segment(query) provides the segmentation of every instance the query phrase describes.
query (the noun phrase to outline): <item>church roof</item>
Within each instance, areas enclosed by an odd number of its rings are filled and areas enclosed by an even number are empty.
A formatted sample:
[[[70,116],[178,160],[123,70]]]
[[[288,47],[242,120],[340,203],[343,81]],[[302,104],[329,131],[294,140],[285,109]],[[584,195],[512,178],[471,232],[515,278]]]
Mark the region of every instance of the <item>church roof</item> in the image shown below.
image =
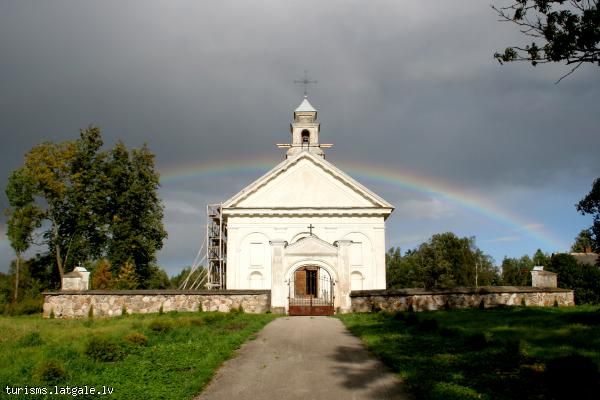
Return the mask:
[[[258,207],[268,209],[276,208],[281,209],[301,209],[306,207],[324,209],[358,209],[379,214],[388,215],[393,211],[393,206],[326,160],[307,151],[303,151],[294,157],[288,158],[238,193],[223,203],[223,208],[232,210]],[[303,187],[296,177],[306,173],[319,177],[320,183],[314,183],[319,186],[313,191],[307,187]]]
[[[305,96],[303,100],[300,105],[296,108],[295,112],[317,112],[317,110],[311,105],[306,96]]]

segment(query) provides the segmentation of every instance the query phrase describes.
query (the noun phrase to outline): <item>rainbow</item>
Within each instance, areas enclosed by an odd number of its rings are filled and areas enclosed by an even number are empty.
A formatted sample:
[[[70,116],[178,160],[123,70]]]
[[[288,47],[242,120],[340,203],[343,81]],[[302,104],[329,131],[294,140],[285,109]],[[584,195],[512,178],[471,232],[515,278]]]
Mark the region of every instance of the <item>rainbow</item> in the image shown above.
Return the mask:
[[[525,232],[534,239],[544,244],[548,249],[559,250],[567,247],[564,242],[550,232],[541,224],[526,220],[522,217],[501,208],[488,199],[476,193],[458,188],[449,183],[419,174],[413,171],[392,169],[388,167],[361,163],[353,161],[336,163],[343,170],[358,180],[367,180],[441,199],[478,214],[501,225],[511,228],[516,232]],[[184,164],[165,168],[161,174],[161,183],[167,185],[179,181],[212,177],[239,175],[253,175],[257,177],[265,173],[282,160],[271,157],[260,157],[251,159],[225,160]]]

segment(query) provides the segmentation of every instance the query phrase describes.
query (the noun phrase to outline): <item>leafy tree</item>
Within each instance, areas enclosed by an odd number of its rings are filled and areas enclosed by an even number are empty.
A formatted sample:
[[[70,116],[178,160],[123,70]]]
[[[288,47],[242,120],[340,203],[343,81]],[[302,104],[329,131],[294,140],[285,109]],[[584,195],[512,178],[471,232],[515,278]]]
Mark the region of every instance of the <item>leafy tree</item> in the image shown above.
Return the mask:
[[[94,271],[92,275],[92,280],[91,285],[93,289],[105,290],[113,288],[113,277],[111,271],[111,266],[109,261],[105,259],[100,259],[96,264]]]
[[[576,205],[578,211],[583,214],[589,214],[593,215],[593,224],[588,231],[591,240],[592,248],[595,252],[600,252],[600,178],[597,178],[593,183],[591,191]]]
[[[141,286],[150,276],[152,263],[166,236],[162,223],[163,209],[157,194],[158,184],[158,175],[154,170],[154,157],[145,146],[138,150],[128,151],[122,143],[118,143],[112,151],[101,151],[103,144],[99,128],[91,127],[80,131],[79,140],[57,143],[41,143],[26,154],[24,165],[12,173],[7,190],[10,207],[8,211],[11,241],[19,259],[36,229],[41,227],[41,237],[55,261],[55,265],[61,277],[75,265],[107,257],[116,271],[130,259],[137,268],[135,272]]]
[[[33,239],[32,236],[35,229],[40,227],[40,211],[31,204],[33,200],[31,183],[26,175],[19,171],[15,171],[9,178],[6,193],[11,208],[7,209],[8,223],[7,235],[16,256],[15,281],[13,301],[17,301],[19,288],[20,268],[22,261],[22,255],[29,247]]]
[[[596,266],[585,265],[580,263],[570,254],[555,254],[551,259],[549,270],[557,273],[558,286],[562,288],[574,289],[575,299],[578,304],[592,303],[596,304],[600,303],[600,268]]]
[[[145,146],[129,153],[122,142],[119,142],[111,152],[108,173],[112,195],[107,207],[109,219],[108,231],[111,238],[107,248],[107,254],[113,266],[119,266],[131,259],[136,268],[136,273],[142,284],[151,277],[151,265],[155,260],[155,253],[162,247],[162,243],[167,234],[162,225],[163,208],[157,194],[159,183],[159,176],[154,170],[154,157]]]
[[[575,239],[574,243],[571,247],[571,252],[576,253],[583,253],[591,251],[593,247],[593,241],[591,232],[587,229],[583,229],[578,235]]]
[[[550,261],[550,257],[546,254],[541,251],[541,249],[538,249],[535,253],[532,260],[534,266],[543,266],[547,267],[548,266]]]
[[[146,281],[145,286],[148,289],[166,289],[171,288],[171,282],[167,274],[163,269],[156,265],[152,265],[150,268],[150,275],[148,280]]]
[[[513,0],[510,5],[503,7],[492,6],[502,20],[516,24],[524,35],[531,38],[532,42],[530,45],[508,47],[502,53],[498,52],[493,55],[500,63],[516,61],[528,61],[534,66],[541,63],[558,62],[564,62],[568,65],[574,65],[569,74],[585,63],[600,64],[600,13],[598,9],[598,0]]]
[[[505,257],[502,263],[502,281],[503,285],[514,286],[527,286],[531,285],[531,271],[533,268],[534,263],[529,256],[526,255],[518,259]]]
[[[135,289],[139,287],[139,282],[138,277],[135,270],[135,265],[130,261],[128,261],[123,264],[117,277],[115,285],[117,289]]]
[[[492,258],[484,253],[475,246],[474,238],[459,238],[451,232],[433,235],[431,239],[412,250],[407,251],[403,257],[399,248],[391,248],[386,255],[387,267],[388,287],[393,288],[409,287],[446,288],[461,286],[490,285],[498,281],[497,274]]]

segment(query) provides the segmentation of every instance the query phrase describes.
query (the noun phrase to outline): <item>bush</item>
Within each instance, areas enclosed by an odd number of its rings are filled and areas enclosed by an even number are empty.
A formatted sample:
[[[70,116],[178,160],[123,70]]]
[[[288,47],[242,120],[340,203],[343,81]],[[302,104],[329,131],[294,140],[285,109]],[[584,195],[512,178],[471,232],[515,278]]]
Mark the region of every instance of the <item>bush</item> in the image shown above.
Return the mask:
[[[169,331],[173,328],[173,326],[171,322],[167,320],[155,320],[150,323],[149,327],[152,331],[160,333],[165,333]]]
[[[36,381],[48,384],[53,384],[63,382],[67,378],[67,374],[65,369],[58,361],[52,360],[46,360],[48,361],[43,361],[36,366],[33,372],[33,376]]]
[[[600,374],[597,366],[592,359],[578,354],[573,354],[567,356],[559,357],[552,360],[547,363],[545,372],[545,376],[550,395],[557,399],[576,399],[581,400],[592,399],[596,399],[600,390]]]
[[[148,338],[143,334],[139,332],[133,332],[131,333],[126,335],[123,339],[128,343],[137,346],[146,346],[148,341]]]
[[[18,342],[20,346],[25,347],[38,346],[43,344],[43,341],[39,332],[31,332],[21,338]]]
[[[440,382],[436,383],[431,392],[431,399],[457,400],[461,400],[480,399],[483,397],[481,395],[471,388],[448,382]]]
[[[90,305],[90,307],[88,311],[88,319],[93,319],[94,315],[94,309],[93,305]]]
[[[112,339],[100,337],[93,337],[88,343],[86,347],[85,354],[89,357],[97,361],[108,362],[118,361],[124,358],[125,354],[119,343]]]

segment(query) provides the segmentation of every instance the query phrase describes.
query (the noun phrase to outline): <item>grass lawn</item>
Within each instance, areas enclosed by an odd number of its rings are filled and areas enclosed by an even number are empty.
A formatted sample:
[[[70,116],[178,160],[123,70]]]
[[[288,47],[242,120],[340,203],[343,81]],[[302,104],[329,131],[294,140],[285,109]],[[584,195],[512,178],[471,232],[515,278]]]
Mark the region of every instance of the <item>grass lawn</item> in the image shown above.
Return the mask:
[[[162,315],[134,315],[110,319],[76,320],[43,319],[39,317],[0,317],[0,398],[20,399],[61,398],[74,398],[73,394],[61,396],[51,395],[30,395],[37,387],[49,392],[66,387],[93,387],[104,392],[104,387],[113,389],[113,395],[102,396],[79,394],[75,398],[152,399],[191,399],[209,381],[217,367],[230,357],[236,349],[275,317],[270,314],[208,313],[170,313]],[[29,395],[22,389],[21,395],[7,395],[6,385],[10,388],[28,388]]]
[[[351,331],[362,339],[369,349],[402,377],[418,399],[574,399],[600,399],[600,307],[579,306],[570,308],[508,308],[481,310],[477,309],[411,313],[392,313],[350,314],[339,317]]]

